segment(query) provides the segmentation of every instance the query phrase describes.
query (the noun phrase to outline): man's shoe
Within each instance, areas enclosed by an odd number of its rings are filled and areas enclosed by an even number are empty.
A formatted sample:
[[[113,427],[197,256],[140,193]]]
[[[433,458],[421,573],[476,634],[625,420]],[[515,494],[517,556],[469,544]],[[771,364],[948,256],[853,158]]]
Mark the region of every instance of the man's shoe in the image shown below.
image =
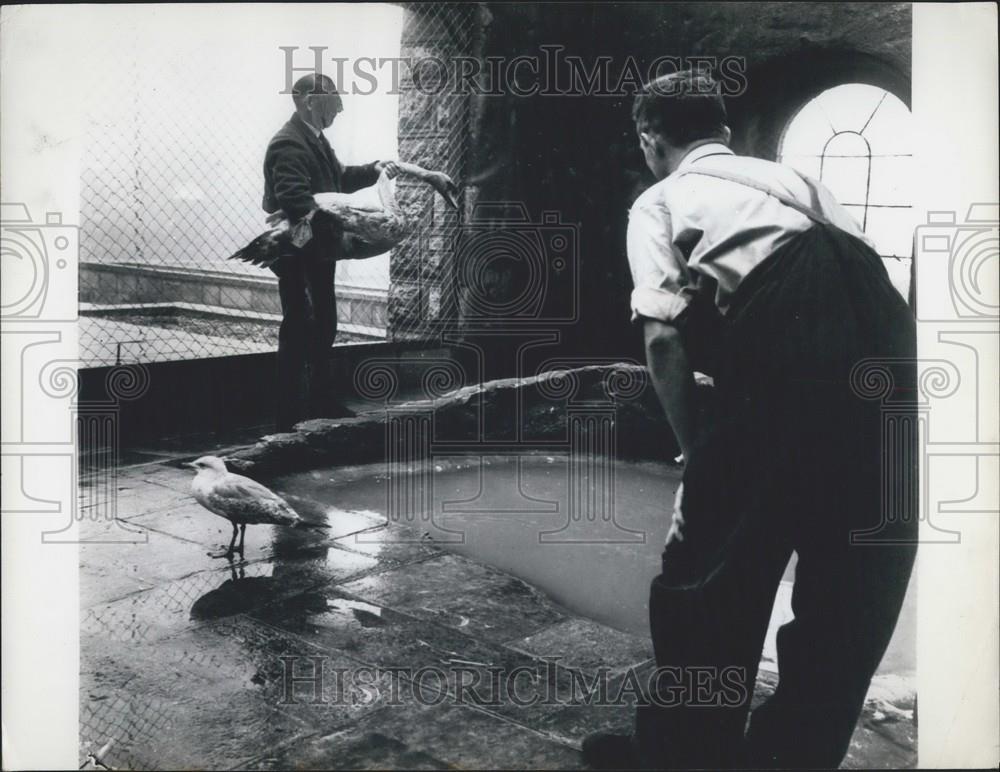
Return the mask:
[[[592,769],[603,770],[627,770],[639,768],[639,758],[632,735],[605,733],[598,732],[587,736],[582,742],[582,750],[585,763]]]

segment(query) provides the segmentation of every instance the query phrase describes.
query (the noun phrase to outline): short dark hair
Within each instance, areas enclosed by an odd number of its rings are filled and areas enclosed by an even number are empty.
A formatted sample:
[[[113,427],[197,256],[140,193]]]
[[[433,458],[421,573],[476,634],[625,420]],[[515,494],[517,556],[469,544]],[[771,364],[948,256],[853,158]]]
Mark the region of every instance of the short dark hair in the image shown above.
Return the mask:
[[[727,113],[719,85],[712,77],[706,74],[685,70],[661,76],[644,85],[633,102],[632,117],[640,131],[653,131],[663,136],[667,141],[676,146],[682,146],[700,139],[725,139],[724,131],[727,121]]]
[[[305,96],[312,95],[320,95],[327,94],[338,95],[339,93],[332,78],[321,73],[311,73],[302,77],[296,81],[292,88],[292,94],[294,103],[298,106],[303,100]]]

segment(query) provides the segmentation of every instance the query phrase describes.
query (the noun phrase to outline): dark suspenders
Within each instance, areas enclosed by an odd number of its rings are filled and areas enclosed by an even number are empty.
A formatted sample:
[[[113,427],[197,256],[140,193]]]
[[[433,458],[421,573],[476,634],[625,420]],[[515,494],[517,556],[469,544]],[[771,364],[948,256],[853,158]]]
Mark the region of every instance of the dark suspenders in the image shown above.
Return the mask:
[[[774,198],[789,207],[799,212],[815,222],[833,227],[827,218],[814,209],[803,204],[761,182],[734,173],[715,170],[689,168],[680,172],[680,176],[691,174],[718,178],[753,188]]]

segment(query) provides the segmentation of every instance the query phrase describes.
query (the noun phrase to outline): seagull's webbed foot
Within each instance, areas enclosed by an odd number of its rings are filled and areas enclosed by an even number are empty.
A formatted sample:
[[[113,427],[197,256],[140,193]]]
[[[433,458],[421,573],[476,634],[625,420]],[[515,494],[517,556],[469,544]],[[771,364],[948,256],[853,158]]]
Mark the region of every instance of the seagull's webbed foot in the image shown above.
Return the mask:
[[[208,553],[209,556],[215,558],[225,558],[232,561],[233,557],[237,550],[235,548],[236,540],[238,532],[238,527],[236,523],[233,523],[233,532],[232,537],[227,549],[224,551],[216,553]],[[242,560],[243,555],[242,553],[243,545],[241,540],[239,552]]]

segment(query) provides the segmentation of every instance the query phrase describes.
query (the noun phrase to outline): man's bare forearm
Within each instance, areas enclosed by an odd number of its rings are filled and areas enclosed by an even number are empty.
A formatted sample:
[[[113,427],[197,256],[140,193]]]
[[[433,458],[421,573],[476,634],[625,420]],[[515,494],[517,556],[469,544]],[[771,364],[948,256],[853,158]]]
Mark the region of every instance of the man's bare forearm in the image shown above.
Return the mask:
[[[685,459],[689,458],[698,436],[698,416],[696,404],[696,386],[692,370],[678,330],[670,324],[648,319],[644,325],[644,330],[647,365],[658,397],[677,439]]]

